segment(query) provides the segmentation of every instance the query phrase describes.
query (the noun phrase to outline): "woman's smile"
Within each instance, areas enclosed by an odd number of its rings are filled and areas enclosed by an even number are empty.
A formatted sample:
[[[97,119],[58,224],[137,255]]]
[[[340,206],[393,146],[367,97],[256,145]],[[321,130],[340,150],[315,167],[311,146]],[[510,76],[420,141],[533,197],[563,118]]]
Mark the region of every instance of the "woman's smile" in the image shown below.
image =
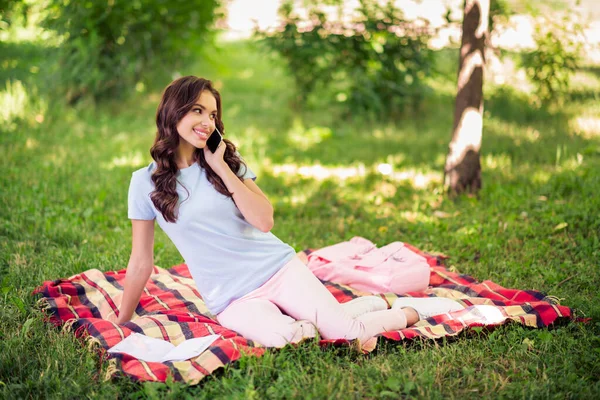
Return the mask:
[[[206,130],[198,128],[193,128],[194,133],[196,133],[201,140],[207,140],[210,135]]]

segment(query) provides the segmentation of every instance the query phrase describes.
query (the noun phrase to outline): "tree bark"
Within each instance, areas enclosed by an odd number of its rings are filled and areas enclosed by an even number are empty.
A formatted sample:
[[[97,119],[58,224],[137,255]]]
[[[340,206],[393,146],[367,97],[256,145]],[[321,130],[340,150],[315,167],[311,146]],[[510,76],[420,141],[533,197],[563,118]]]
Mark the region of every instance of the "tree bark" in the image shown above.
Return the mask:
[[[483,74],[485,62],[485,55],[484,48],[488,33],[488,21],[490,0],[465,0],[458,74],[457,94],[456,98],[452,138],[450,143],[444,171],[444,184],[451,195],[465,193],[477,193],[482,186],[481,175],[480,151],[482,139],[483,98]]]

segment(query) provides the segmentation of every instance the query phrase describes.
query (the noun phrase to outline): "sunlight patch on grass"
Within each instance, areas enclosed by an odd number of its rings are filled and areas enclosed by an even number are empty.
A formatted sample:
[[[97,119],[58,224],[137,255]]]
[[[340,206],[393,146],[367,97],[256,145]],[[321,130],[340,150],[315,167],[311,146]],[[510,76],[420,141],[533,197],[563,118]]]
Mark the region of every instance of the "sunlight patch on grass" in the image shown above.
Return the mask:
[[[288,138],[291,144],[303,150],[307,150],[311,147],[318,144],[327,139],[332,137],[332,130],[327,127],[317,126],[306,129],[300,118],[295,118],[292,126],[288,134]]]
[[[552,176],[553,174],[548,170],[543,170],[540,169],[533,171],[530,176],[531,176],[531,180],[536,184],[544,184],[548,182]]]
[[[382,180],[375,185],[375,192],[379,194],[385,198],[393,198],[396,194],[397,190],[397,186],[390,182],[383,180]]]
[[[427,214],[423,212],[417,211],[404,211],[399,213],[400,217],[408,222],[413,223],[421,223],[432,224],[437,222],[438,218],[433,214]]]
[[[287,164],[277,164],[270,167],[274,176],[278,177],[284,175],[299,175],[305,178],[311,178],[320,181],[333,178],[343,181],[353,178],[357,178],[364,177],[368,174],[372,173],[385,176],[391,180],[397,182],[408,182],[414,189],[422,189],[426,188],[431,184],[437,184],[442,182],[442,173],[434,171],[421,171],[413,168],[394,171],[392,165],[385,163],[381,163],[368,168],[362,163],[357,166],[341,167],[326,167],[318,164],[309,166],[301,166],[291,163]]]
[[[392,173],[393,169],[392,165],[391,165],[387,163],[382,163],[377,166],[377,171],[383,175],[389,175]]]
[[[579,70],[574,73],[571,79],[570,89],[574,91],[579,90],[593,90],[600,91],[600,78],[591,72]]]
[[[367,201],[366,209],[375,214],[379,218],[386,218],[397,214],[398,207],[394,198],[397,192],[397,185],[388,181],[383,180],[378,182],[370,193],[366,194],[358,194],[354,200],[358,202]]]
[[[30,150],[36,149],[39,145],[39,141],[36,140],[31,138],[27,138],[25,145],[26,148]]]
[[[588,140],[594,138],[600,137],[600,117],[596,116],[581,116],[571,119],[569,122],[570,131],[574,134]]]
[[[566,159],[558,166],[557,171],[558,172],[560,173],[570,171],[570,172],[575,171],[580,168],[584,160],[584,156],[582,154],[578,153],[574,156],[574,157]]]
[[[483,159],[483,165],[486,169],[497,170],[501,170],[503,171],[512,169],[512,160],[508,154],[503,153],[501,154],[487,154]]]
[[[463,226],[456,231],[456,234],[462,236],[473,236],[477,234],[478,233],[476,228],[473,226]]]
[[[342,180],[357,177],[363,177],[368,173],[366,168],[362,163],[357,167],[325,167],[321,165],[301,166],[289,163],[291,164],[272,165],[272,171],[275,176],[288,175],[299,175],[304,177],[311,178],[321,181],[326,179],[335,178]]]
[[[395,181],[400,182],[406,181],[410,183],[413,188],[418,189],[424,189],[428,187],[432,184],[441,184],[443,176],[442,172],[431,171],[425,172],[410,168],[400,171],[394,172],[389,175],[391,179]]]
[[[289,196],[288,202],[292,205],[301,205],[306,204],[308,197],[306,194],[302,194],[298,195],[294,195],[290,197]]]
[[[145,159],[143,155],[139,152],[130,153],[119,157],[114,157],[110,162],[101,164],[102,169],[111,170],[117,167],[140,167],[144,165]]]
[[[379,128],[375,128],[372,132],[373,137],[380,139],[382,139],[390,136],[390,134],[394,131],[389,129],[387,130],[383,130]]]
[[[484,129],[492,129],[495,135],[509,137],[514,141],[514,144],[518,146],[524,143],[535,143],[540,139],[541,135],[538,130],[531,126],[524,126],[511,122],[507,122],[497,118],[486,118],[484,124]],[[484,142],[485,140],[485,132],[484,134]]]
[[[526,129],[524,138],[528,140],[529,142],[533,143],[537,141],[540,137],[540,132],[536,129],[532,127],[527,127]]]
[[[11,127],[16,119],[24,118],[26,113],[26,109],[29,102],[29,96],[26,89],[21,81],[18,80],[14,81],[8,80],[6,83],[6,89],[0,92],[0,124]]]
[[[301,191],[291,190],[288,195],[278,196],[277,194],[269,195],[275,202],[293,206],[304,206],[308,204],[313,196],[315,192],[318,188],[318,186],[315,186],[311,188],[303,188]]]

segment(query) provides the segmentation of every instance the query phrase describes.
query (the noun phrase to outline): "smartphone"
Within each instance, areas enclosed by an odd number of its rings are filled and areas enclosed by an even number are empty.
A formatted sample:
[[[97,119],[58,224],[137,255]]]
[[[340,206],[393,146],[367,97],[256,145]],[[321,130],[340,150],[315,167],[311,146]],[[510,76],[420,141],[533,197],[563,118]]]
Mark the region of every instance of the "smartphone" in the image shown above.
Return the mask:
[[[209,137],[206,143],[209,149],[213,154],[217,149],[222,140],[222,136],[219,131],[215,126],[215,129],[211,135]]]

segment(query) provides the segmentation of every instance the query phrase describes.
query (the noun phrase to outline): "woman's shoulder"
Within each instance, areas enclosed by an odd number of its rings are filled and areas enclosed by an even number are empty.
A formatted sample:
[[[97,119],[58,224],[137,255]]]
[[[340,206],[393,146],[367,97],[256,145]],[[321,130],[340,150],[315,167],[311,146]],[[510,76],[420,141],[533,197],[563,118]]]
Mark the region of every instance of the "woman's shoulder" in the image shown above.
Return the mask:
[[[132,174],[132,183],[142,184],[145,183],[151,183],[151,176],[153,172],[156,168],[156,162],[152,161],[149,165],[136,170]]]
[[[146,175],[150,176],[152,173],[157,167],[155,160],[154,162],[153,160],[150,164],[139,169],[134,171],[133,174]]]

